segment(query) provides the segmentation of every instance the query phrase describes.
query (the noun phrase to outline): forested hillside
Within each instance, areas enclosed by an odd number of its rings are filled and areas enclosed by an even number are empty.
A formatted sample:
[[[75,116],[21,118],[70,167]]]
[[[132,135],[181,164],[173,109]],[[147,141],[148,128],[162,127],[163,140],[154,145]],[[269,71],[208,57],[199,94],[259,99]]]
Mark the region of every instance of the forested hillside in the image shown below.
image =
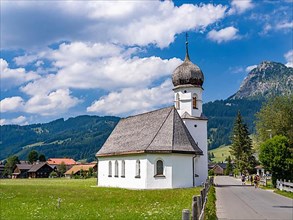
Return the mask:
[[[250,133],[255,132],[255,124],[254,126],[255,115],[260,109],[264,99],[260,100],[236,99],[232,99],[230,100],[219,100],[212,102],[207,103],[203,105],[203,109],[204,113],[208,118],[208,135],[209,149],[214,149],[222,145],[227,145],[231,144],[230,138],[233,127],[234,121],[237,114],[238,110],[242,113],[243,119],[248,126]]]
[[[29,151],[36,150],[40,153],[44,154],[48,157],[71,157],[77,160],[81,159],[94,160],[95,153],[99,150],[118,122],[120,118],[116,117],[81,116],[74,118],[69,118],[68,120],[60,119],[44,124],[36,124],[24,126],[12,125],[5,125],[0,127],[1,131],[0,159],[4,159],[13,154],[17,154],[21,159],[25,159]]]

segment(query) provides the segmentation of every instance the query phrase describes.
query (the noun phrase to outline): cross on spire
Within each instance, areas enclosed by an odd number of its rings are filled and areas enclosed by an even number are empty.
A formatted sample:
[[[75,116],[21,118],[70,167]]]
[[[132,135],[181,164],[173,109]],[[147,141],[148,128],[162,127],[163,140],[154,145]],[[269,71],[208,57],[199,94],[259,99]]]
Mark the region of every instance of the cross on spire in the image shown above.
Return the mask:
[[[186,43],[185,41],[186,47],[186,53],[185,60],[190,60],[188,50],[188,34],[186,31]]]

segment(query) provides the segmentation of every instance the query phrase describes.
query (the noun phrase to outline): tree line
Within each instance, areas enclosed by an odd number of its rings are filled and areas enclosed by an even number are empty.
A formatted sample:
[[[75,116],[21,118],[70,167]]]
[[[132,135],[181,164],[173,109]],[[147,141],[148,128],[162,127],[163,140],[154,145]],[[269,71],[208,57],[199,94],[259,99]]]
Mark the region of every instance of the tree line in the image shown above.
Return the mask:
[[[240,111],[239,111],[235,120],[231,138],[232,144],[231,149],[231,153],[234,159],[235,164],[235,168],[234,172],[242,174],[248,173],[252,173],[256,164],[258,163],[254,155],[256,151],[259,155],[259,161],[264,167],[268,171],[272,174],[272,181],[274,186],[277,179],[293,180],[293,120],[293,95],[288,95],[286,96],[280,96],[272,98],[263,105],[261,109],[256,115],[256,127],[257,149],[252,149],[252,141],[249,135],[248,128],[246,124],[243,121]]]

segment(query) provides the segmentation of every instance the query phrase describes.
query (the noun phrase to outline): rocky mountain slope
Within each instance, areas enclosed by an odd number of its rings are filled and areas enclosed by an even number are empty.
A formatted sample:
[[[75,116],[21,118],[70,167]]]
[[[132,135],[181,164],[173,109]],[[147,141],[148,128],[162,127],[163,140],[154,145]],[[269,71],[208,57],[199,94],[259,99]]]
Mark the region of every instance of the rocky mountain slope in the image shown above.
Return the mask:
[[[231,95],[230,99],[257,98],[255,99],[263,98],[267,98],[271,96],[283,95],[287,95],[292,93],[293,89],[293,67],[288,67],[281,63],[265,61],[261,63],[249,73],[242,83],[239,90],[232,97]]]
[[[238,111],[238,109],[241,113],[245,122],[248,126],[250,133],[255,133],[255,127],[254,123],[255,119],[255,115],[260,109],[263,103],[269,98],[275,96],[292,94],[293,88],[293,68],[287,67],[281,63],[264,61],[251,71],[243,81],[238,91],[226,100],[219,100],[207,103],[203,105],[204,114],[209,118],[208,125],[208,133],[209,149],[213,149],[223,145],[227,145],[231,144],[230,138],[235,118]]]

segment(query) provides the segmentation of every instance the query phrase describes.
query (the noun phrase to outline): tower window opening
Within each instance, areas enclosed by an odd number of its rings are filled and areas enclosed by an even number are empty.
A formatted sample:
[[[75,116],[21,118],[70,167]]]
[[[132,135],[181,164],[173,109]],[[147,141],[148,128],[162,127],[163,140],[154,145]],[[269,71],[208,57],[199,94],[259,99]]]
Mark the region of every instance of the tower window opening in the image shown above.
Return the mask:
[[[193,98],[193,109],[197,109],[197,100],[195,96]]]

